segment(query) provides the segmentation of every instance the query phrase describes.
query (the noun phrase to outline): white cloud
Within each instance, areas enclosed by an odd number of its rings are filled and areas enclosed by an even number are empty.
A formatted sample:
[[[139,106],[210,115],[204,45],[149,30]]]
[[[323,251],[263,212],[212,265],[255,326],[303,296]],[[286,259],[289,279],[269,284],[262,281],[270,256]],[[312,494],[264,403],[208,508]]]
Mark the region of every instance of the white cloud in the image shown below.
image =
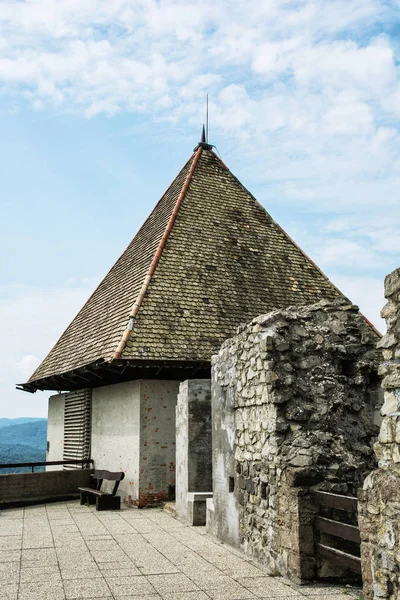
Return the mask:
[[[380,257],[370,250],[358,243],[344,239],[330,240],[319,252],[319,264],[329,266],[334,265],[348,268],[352,268],[356,267],[360,270],[370,270],[376,267],[381,267],[381,262]]]
[[[87,0],[27,0],[19,3],[3,2],[0,6],[0,28],[4,42],[0,60],[0,89],[15,102],[27,102],[38,111],[53,108],[90,117],[100,114],[113,115],[122,111],[137,112],[150,119],[165,119],[176,123],[197,122],[204,111],[204,97],[207,90],[211,95],[210,111],[213,131],[224,138],[226,148],[233,148],[250,162],[252,155],[263,156],[266,168],[255,176],[266,182],[285,181],[278,191],[289,201],[329,206],[331,202],[369,204],[385,192],[389,203],[398,197],[400,163],[398,155],[399,129],[392,116],[399,111],[400,70],[392,41],[381,31],[380,21],[393,16],[384,0],[327,0],[323,2],[274,0],[264,3],[253,0],[247,2],[166,0],[161,3],[150,0]],[[346,193],[352,185],[355,190],[350,199]]]
[[[21,358],[22,359],[15,364],[20,373],[22,378],[25,380],[27,380],[39,364],[41,360],[37,356],[31,355],[26,355]]]
[[[385,333],[386,329],[385,321],[380,316],[380,312],[386,302],[383,293],[383,285],[381,279],[365,276],[353,276],[335,275],[334,280],[335,284],[349,297],[352,302],[358,305],[363,313],[375,326],[381,333]]]
[[[338,217],[320,224],[322,235],[320,239],[316,236],[313,243],[320,248],[319,256],[328,263],[345,268],[350,266],[359,270],[372,270],[377,267],[380,272],[388,272],[397,267],[400,250],[400,213],[395,211],[382,211],[382,214],[374,215],[367,212],[345,217]]]
[[[84,281],[60,288],[42,289],[24,286],[11,286],[7,289],[0,288],[0,415],[5,416],[47,416],[47,393],[28,394],[15,389],[15,384],[25,382],[39,363],[46,355],[60,335],[92,292],[95,285],[95,281]]]

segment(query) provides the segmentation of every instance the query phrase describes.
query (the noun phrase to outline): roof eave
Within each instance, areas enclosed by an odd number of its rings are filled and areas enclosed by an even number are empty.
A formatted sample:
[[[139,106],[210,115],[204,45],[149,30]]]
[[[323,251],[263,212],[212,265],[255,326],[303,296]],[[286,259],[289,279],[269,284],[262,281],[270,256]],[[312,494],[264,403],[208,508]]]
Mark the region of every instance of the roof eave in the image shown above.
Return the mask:
[[[169,360],[121,359],[123,358],[110,361],[98,361],[70,371],[27,382],[16,386],[18,390],[34,393],[38,390],[42,391],[46,390],[50,391],[65,392],[86,388],[94,388],[137,379],[173,379],[182,380],[194,378],[210,378],[211,361],[197,360]]]

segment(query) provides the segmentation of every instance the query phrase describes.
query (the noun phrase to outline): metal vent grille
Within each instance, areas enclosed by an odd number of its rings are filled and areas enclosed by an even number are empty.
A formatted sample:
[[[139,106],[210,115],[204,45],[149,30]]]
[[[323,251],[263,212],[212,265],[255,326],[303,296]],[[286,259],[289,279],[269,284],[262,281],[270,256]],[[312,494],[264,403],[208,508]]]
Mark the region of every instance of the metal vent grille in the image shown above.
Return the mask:
[[[72,460],[89,459],[91,450],[91,411],[92,389],[85,389],[74,392],[68,393],[65,398],[64,425],[64,441],[63,460],[74,459]],[[73,465],[69,466],[65,464],[64,469],[72,469],[79,468],[79,466]]]

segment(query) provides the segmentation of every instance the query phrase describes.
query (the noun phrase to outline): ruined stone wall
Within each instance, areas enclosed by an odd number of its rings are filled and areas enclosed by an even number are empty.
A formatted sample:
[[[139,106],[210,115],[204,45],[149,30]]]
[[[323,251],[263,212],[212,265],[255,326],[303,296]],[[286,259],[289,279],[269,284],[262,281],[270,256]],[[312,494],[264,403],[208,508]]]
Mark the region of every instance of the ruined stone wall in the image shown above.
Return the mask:
[[[378,345],[382,352],[383,359],[379,371],[382,378],[382,387],[384,391],[384,404],[382,408],[383,421],[375,450],[379,463],[379,469],[370,474],[365,481],[364,488],[359,497],[359,519],[362,541],[362,559],[364,594],[365,599],[387,599],[394,600],[400,598],[400,267],[385,278],[385,297],[389,300],[381,312],[387,323],[387,332]]]
[[[224,343],[218,355],[213,358],[212,377],[213,411],[221,425],[214,423],[213,435],[230,438],[220,408],[229,397],[233,398],[235,463],[231,465],[217,449],[225,447],[213,439],[213,452],[215,531],[223,532],[226,528],[220,521],[226,519],[226,489],[238,507],[239,543],[246,553],[262,560],[273,574],[277,572],[299,579],[313,578],[316,574],[312,525],[314,513],[310,490],[313,486],[343,494],[355,494],[364,477],[376,465],[371,444],[379,428],[373,422],[374,410],[379,403],[375,360],[377,336],[355,307],[342,300],[334,304],[324,301],[308,307],[295,307],[271,312],[238,329],[238,335]],[[220,474],[215,467],[218,462],[229,466]],[[224,475],[229,481],[220,481]]]

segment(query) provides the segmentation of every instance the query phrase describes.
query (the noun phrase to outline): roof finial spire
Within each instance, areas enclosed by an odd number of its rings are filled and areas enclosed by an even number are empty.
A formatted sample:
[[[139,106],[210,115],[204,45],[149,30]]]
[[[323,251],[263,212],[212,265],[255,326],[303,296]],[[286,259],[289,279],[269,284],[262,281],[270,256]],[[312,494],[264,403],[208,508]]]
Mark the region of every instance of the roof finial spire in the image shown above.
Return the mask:
[[[206,132],[205,130],[206,143],[208,143],[208,124],[209,120],[208,115],[208,94],[207,92],[206,101]]]
[[[201,139],[201,143],[203,144],[207,143],[206,139],[205,128],[204,124],[203,123],[202,132]]]
[[[212,149],[212,145],[208,143],[208,95],[207,93],[206,108],[206,124],[203,124],[202,129],[201,140],[194,150],[195,151],[200,147],[210,150]]]

